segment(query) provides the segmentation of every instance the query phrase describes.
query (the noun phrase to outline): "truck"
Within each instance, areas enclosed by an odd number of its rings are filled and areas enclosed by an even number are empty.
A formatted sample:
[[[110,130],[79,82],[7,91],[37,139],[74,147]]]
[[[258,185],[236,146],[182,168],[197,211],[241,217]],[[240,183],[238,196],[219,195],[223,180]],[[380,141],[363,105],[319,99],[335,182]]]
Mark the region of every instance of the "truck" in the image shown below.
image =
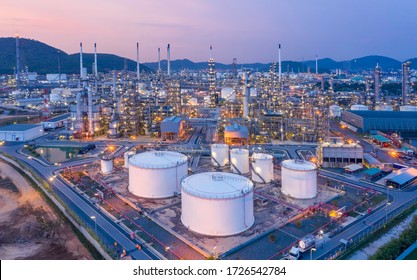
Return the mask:
[[[289,259],[292,260],[296,260],[301,258],[305,252],[309,251],[312,248],[314,248],[316,243],[315,238],[313,235],[310,234],[300,239],[297,244],[292,247],[289,252]]]

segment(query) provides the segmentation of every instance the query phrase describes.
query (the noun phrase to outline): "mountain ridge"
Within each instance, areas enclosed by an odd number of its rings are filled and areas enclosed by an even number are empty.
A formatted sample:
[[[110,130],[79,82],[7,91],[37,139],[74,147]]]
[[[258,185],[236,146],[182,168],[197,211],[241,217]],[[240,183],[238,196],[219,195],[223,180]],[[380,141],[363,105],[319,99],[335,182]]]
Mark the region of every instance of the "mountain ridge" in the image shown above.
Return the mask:
[[[61,67],[61,73],[74,74],[79,73],[79,53],[69,54],[59,49],[39,41],[32,39],[20,38],[20,53],[21,69],[27,65],[29,72],[36,72],[40,74],[53,73],[58,73],[58,51]],[[402,62],[389,57],[377,55],[370,55],[349,60],[337,61],[330,58],[323,58],[318,60],[319,73],[328,72],[335,69],[347,70],[353,72],[367,70],[372,70],[378,62],[379,65],[384,71],[401,69]],[[15,48],[16,41],[14,37],[2,37],[0,40],[0,74],[12,74],[16,63]],[[99,72],[123,69],[126,62],[127,70],[132,71],[136,71],[136,61],[113,54],[98,53],[98,68]],[[303,62],[295,61],[282,61],[282,72],[292,71],[297,72],[315,72],[315,60],[308,60]],[[171,60],[171,71],[178,71],[186,69],[195,70],[204,70],[208,68],[208,61],[194,62],[188,59]],[[248,68],[259,71],[268,71],[273,63],[258,63],[249,63],[237,64],[237,69]],[[83,53],[83,59],[84,65],[89,73],[91,73],[94,60],[94,54],[90,53]],[[141,71],[154,71],[158,70],[158,62],[146,62],[141,64]],[[227,64],[215,62],[215,68],[219,70],[228,70],[232,69],[232,64]],[[417,57],[406,60],[411,62],[411,69],[417,69]],[[164,72],[167,68],[167,60],[161,60],[161,67]]]

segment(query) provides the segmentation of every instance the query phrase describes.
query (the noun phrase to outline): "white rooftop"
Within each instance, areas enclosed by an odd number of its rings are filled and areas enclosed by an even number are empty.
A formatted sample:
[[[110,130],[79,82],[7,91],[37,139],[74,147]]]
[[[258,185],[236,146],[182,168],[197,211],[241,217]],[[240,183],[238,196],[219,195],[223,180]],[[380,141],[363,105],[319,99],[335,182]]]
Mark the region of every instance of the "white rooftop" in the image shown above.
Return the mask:
[[[192,175],[181,181],[182,190],[188,194],[203,198],[220,199],[224,199],[238,197],[253,191],[253,182],[242,176],[236,174],[221,172],[206,172]]]
[[[289,169],[295,170],[306,171],[310,170],[314,170],[317,168],[315,164],[311,162],[307,161],[298,160],[290,159],[291,160],[286,160],[281,163],[282,166]]]
[[[268,159],[267,160],[273,159],[273,156],[268,154],[260,153],[254,153],[252,156],[253,159],[262,160]]]
[[[150,151],[146,152],[140,153],[129,158],[129,164],[139,167],[144,168],[165,168],[174,167],[182,164],[187,161],[187,157],[184,155],[176,152],[166,151]]]

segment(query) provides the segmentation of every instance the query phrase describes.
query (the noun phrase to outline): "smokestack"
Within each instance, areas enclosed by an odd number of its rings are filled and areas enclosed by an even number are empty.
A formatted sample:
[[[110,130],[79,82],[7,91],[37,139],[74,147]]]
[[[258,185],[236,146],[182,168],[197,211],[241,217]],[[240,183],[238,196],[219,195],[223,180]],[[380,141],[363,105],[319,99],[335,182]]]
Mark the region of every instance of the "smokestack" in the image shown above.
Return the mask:
[[[316,53],[316,59],[315,64],[316,62],[315,66],[316,68],[316,76],[318,73],[318,58]]]
[[[137,41],[137,70],[136,68],[137,74],[137,79],[139,82],[140,78],[140,70],[139,55],[139,44]]]
[[[16,85],[18,89],[20,86],[20,62],[19,45],[19,36],[17,33],[16,38]]]
[[[243,77],[244,81],[243,94],[243,118],[248,118],[249,116],[249,97],[250,93],[249,88],[249,72],[244,72]]]
[[[94,132],[93,114],[93,99],[92,95],[93,95],[91,87],[89,87],[87,88],[88,96],[87,94],[88,108],[88,118],[89,134],[92,136]]]
[[[278,70],[279,82],[280,84],[282,80],[281,73],[281,65],[282,67],[281,62],[281,44],[279,44],[278,60]]]
[[[160,48],[158,48],[158,71],[161,72],[161,68],[160,55]]]
[[[210,45],[210,60],[212,57],[212,45]]]
[[[98,72],[97,59],[96,43],[94,43],[94,69],[95,73],[94,74],[97,81],[98,76]]]
[[[170,76],[170,44],[168,44],[167,47],[167,74],[169,78]]]
[[[81,80],[80,85],[82,84],[84,88],[83,69],[83,64],[82,49],[82,43],[80,43],[80,82]]]

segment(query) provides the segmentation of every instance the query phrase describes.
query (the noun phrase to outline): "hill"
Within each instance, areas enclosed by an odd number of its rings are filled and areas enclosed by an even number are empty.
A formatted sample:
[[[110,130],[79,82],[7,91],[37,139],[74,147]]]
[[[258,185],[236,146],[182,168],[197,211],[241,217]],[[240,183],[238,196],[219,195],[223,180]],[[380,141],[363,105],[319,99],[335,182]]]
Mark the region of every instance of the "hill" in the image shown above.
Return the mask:
[[[31,39],[20,38],[20,46],[21,68],[27,66],[30,72],[38,72],[39,74],[54,73],[58,73],[58,52],[60,52],[61,72],[69,74],[79,73],[79,54],[68,54],[63,51],[38,41]],[[319,72],[329,72],[335,69],[354,71],[373,70],[378,61],[380,66],[384,71],[401,69],[401,62],[388,57],[372,55],[343,61],[336,61],[330,58],[326,58],[318,60]],[[0,38],[0,74],[12,74],[16,63],[15,50],[15,38]],[[111,54],[104,54],[98,53],[98,71],[104,72],[123,69],[126,61],[128,70],[135,71],[136,67],[135,61]],[[186,59],[171,60],[171,71],[178,71],[186,69],[193,70],[204,70],[208,68],[208,61],[196,62]],[[302,62],[290,61],[282,61],[282,73],[289,71],[298,72],[306,72],[309,68],[311,72],[315,72],[315,60],[311,60]],[[248,63],[246,64],[238,64],[236,69],[251,69],[257,71],[268,71],[272,63]],[[94,58],[93,54],[85,53],[83,57],[84,65],[91,74]],[[141,63],[141,70],[146,71],[156,71],[158,68],[158,62]],[[232,65],[219,63],[215,62],[215,67],[219,70],[228,70],[232,69]],[[417,69],[417,58],[408,59],[412,62],[412,69]],[[161,60],[161,67],[165,72],[167,68],[167,60]]]
[[[30,39],[20,38],[19,42],[20,48],[20,61],[21,69],[27,65],[29,72],[36,72],[39,74],[58,73],[58,51],[61,67],[61,73],[74,74],[79,72],[79,54],[68,54],[63,51],[38,41]],[[13,74],[16,63],[16,42],[15,38],[10,37],[8,38],[0,38],[0,74]],[[104,54],[98,53],[97,55],[99,72],[104,72],[116,69],[124,69],[125,59],[129,71],[136,71],[136,62],[113,54]],[[86,53],[83,56],[84,67],[86,67],[88,72],[91,73],[95,55]],[[141,65],[141,70],[146,71],[150,71],[148,67]]]

